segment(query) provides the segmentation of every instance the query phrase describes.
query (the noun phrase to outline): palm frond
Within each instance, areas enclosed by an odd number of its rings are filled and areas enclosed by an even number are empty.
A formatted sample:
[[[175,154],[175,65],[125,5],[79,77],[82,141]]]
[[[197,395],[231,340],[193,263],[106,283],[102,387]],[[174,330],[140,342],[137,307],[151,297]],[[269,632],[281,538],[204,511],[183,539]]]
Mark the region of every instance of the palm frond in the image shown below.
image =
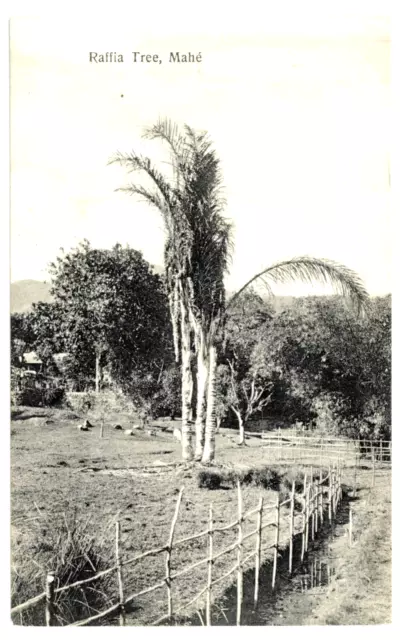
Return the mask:
[[[164,119],[160,118],[156,124],[150,127],[146,127],[143,134],[143,138],[151,140],[160,139],[167,143],[177,162],[180,163],[185,160],[185,156],[184,151],[186,147],[186,139],[180,132],[179,127],[166,118]]]
[[[319,282],[325,284],[331,284],[337,292],[349,297],[359,314],[367,308],[369,297],[362,281],[354,271],[343,265],[331,260],[303,256],[274,264],[255,275],[233,295],[228,304],[227,309],[231,306],[240,295],[244,291],[259,280],[263,282],[270,281],[284,283],[298,280],[307,283]]]

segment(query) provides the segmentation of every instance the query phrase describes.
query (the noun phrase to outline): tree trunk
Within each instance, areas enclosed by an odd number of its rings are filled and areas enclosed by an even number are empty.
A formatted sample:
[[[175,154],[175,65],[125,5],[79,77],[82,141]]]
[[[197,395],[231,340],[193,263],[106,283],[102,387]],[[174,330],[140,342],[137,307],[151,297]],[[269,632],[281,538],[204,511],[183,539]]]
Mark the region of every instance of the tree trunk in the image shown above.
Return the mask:
[[[208,368],[208,356],[206,352],[204,339],[202,336],[197,355],[197,407],[195,429],[196,436],[195,459],[200,461],[203,455],[205,439],[205,428],[206,420],[207,398]]]
[[[237,415],[238,419],[239,427],[239,439],[238,444],[241,445],[245,445],[245,435],[244,422],[242,418],[240,411]]]
[[[96,353],[95,368],[95,393],[99,395],[100,385],[101,374],[100,361],[100,354]]]
[[[245,445],[245,438],[244,423],[243,418],[240,411],[232,406],[231,407],[232,411],[234,412],[237,418],[239,426],[239,437],[238,444],[241,445]]]
[[[216,413],[216,380],[217,356],[216,347],[212,344],[209,350],[209,369],[207,399],[207,409],[205,433],[205,440],[204,451],[202,459],[202,463],[209,463],[213,461],[215,454]]]
[[[190,423],[192,396],[192,389],[193,383],[191,365],[191,331],[184,305],[182,304],[181,334],[182,346],[182,440],[182,456],[183,460],[191,460],[193,457],[191,438],[191,428]]]

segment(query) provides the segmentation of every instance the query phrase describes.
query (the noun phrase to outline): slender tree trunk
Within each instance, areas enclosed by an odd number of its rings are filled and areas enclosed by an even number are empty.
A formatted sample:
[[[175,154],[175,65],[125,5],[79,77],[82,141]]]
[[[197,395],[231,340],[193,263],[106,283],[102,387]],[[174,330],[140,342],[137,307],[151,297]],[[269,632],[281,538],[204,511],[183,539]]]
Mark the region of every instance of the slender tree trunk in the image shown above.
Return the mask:
[[[182,441],[182,458],[185,460],[191,460],[193,456],[191,437],[191,428],[190,423],[192,396],[192,389],[193,383],[191,365],[191,329],[188,320],[188,316],[183,304],[181,304],[182,310],[181,329],[182,351]]]
[[[201,337],[197,355],[197,408],[195,428],[196,437],[195,458],[197,460],[201,460],[204,451],[207,398],[208,370],[208,356],[206,352],[204,338]]]
[[[245,435],[244,422],[241,413],[236,411],[237,419],[238,417],[239,431],[239,439],[238,444],[241,445],[245,445]]]
[[[202,459],[202,463],[209,463],[213,461],[215,454],[216,413],[216,382],[217,354],[216,347],[211,344],[209,351],[209,373],[208,380],[207,403],[207,408],[205,432],[205,440],[204,451]]]
[[[101,374],[100,361],[100,354],[98,353],[96,354],[95,365],[95,393],[99,395],[100,385]]]

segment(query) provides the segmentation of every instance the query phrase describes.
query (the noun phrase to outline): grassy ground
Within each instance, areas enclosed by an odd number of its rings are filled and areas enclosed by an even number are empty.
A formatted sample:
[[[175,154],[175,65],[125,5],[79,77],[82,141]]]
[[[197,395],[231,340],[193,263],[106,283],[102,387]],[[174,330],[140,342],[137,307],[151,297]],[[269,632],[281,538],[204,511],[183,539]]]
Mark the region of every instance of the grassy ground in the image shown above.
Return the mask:
[[[176,423],[163,420],[154,424],[157,435],[137,432],[131,437],[112,429],[116,421],[125,429],[133,423],[129,414],[108,415],[103,438],[99,437],[99,422],[96,415],[88,416],[96,428],[86,433],[76,430],[80,420],[70,411],[34,409],[26,409],[13,415],[11,440],[12,537],[13,572],[28,587],[15,594],[13,605],[35,595],[43,589],[43,577],[50,565],[45,552],[52,537],[48,530],[61,520],[76,518],[101,541],[105,562],[113,558],[115,520],[120,519],[122,526],[122,552],[123,560],[153,547],[166,545],[179,489],[184,486],[184,494],[176,531],[176,540],[207,528],[209,507],[212,503],[215,524],[226,524],[237,519],[237,491],[228,487],[210,491],[198,487],[197,473],[184,465],[166,466],[180,463],[181,447],[169,431],[158,430],[158,426],[171,430]],[[246,448],[237,447],[235,435],[219,434],[217,438],[217,459],[227,467],[258,466],[272,461],[272,452],[261,448],[261,440],[249,440]],[[125,592],[129,595],[163,579],[165,570],[163,554],[127,567],[124,572]],[[144,624],[166,613],[167,607],[166,589],[162,588],[140,599],[128,613],[128,624]],[[187,601],[205,586],[207,570],[204,566],[185,575],[173,583],[173,597],[175,605]],[[206,556],[207,539],[201,538],[185,545],[172,555],[172,570],[178,570]],[[255,507],[261,494],[266,503],[274,503],[277,493],[246,485],[242,491],[245,511]],[[229,554],[216,562],[213,573],[216,577],[231,567],[236,561],[236,554]],[[216,551],[236,541],[236,530],[215,536]],[[262,543],[263,557],[268,558],[275,531],[268,527]],[[244,533],[255,529],[255,518],[247,523]],[[255,542],[253,537],[247,544],[246,553],[253,550]],[[227,583],[215,589],[216,602]],[[266,518],[272,519],[272,511]]]
[[[12,547],[14,566],[22,581],[26,575],[35,592],[18,594],[13,604],[37,594],[47,568],[42,551],[49,545],[49,528],[61,519],[77,514],[78,521],[89,523],[103,541],[105,557],[112,557],[114,542],[114,524],[117,518],[121,520],[123,558],[166,544],[179,490],[184,485],[184,494],[176,530],[176,539],[207,528],[209,507],[212,503],[215,523],[224,525],[237,518],[237,492],[233,487],[210,491],[198,487],[197,473],[184,467],[163,466],[180,463],[181,447],[169,432],[158,431],[155,437],[139,431],[130,437],[112,428],[117,421],[124,428],[130,426],[130,415],[109,416],[102,440],[98,428],[85,432],[77,431],[79,421],[72,412],[56,410],[26,409],[12,419],[11,455],[12,469]],[[235,439],[220,434],[217,439],[217,458],[230,468],[264,463],[264,454],[258,445],[240,448],[235,444]],[[128,595],[164,578],[164,555],[127,567],[125,574],[125,588]],[[132,623],[140,624],[166,613],[166,590],[162,589],[138,601],[138,606],[129,617]],[[205,566],[174,582],[173,596],[177,603],[189,599],[205,586],[206,570]],[[172,569],[177,570],[206,556],[207,540],[202,538],[186,545],[172,556]],[[275,503],[276,492],[248,486],[243,489],[244,509],[255,508],[262,492],[266,503]],[[234,530],[220,535],[215,545],[218,549],[233,543],[237,534]],[[232,555],[224,556],[215,566],[216,575],[233,565],[236,557]],[[274,532],[268,528],[262,550],[272,544]],[[32,573],[27,564],[34,562],[40,581],[31,579]],[[161,421],[155,425],[172,429],[176,423]],[[255,519],[247,523],[245,533],[255,528]],[[247,548],[250,552],[255,542],[250,540]],[[90,416],[91,421],[97,426],[96,416]]]
[[[336,578],[330,589],[328,598],[314,611],[314,615],[305,623],[324,625],[347,625],[360,624],[369,625],[391,623],[391,505],[390,474],[384,471],[376,480],[375,486],[371,491],[366,488],[358,492],[358,499],[352,503],[354,516],[352,549],[343,539],[341,559],[337,567]],[[366,477],[364,485],[368,487],[371,479]]]

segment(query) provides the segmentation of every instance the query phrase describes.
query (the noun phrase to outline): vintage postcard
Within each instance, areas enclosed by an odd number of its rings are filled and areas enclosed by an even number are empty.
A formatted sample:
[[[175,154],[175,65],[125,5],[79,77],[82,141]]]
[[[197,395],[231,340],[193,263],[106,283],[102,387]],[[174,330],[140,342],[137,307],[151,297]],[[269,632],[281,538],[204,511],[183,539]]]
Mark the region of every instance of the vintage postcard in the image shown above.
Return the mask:
[[[76,18],[16,17],[10,20],[11,219],[11,619],[14,626],[234,626],[382,625],[391,623],[391,179],[390,16],[361,10],[353,13],[285,15],[270,11],[251,22],[221,20],[208,28],[195,19],[168,28],[142,19],[85,20]]]

